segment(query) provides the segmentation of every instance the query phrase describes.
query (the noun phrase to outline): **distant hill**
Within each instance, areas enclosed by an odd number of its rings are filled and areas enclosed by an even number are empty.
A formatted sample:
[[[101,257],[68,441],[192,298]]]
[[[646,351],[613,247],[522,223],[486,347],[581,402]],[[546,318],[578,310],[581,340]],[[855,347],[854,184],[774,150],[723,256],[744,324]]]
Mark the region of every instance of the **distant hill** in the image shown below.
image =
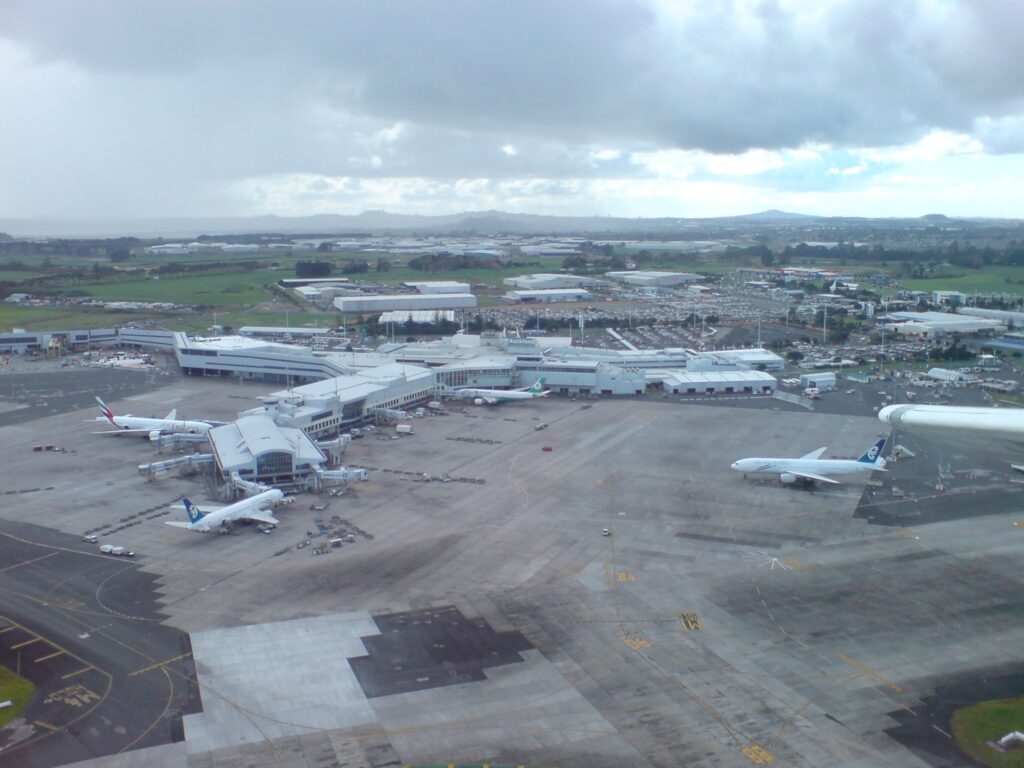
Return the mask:
[[[831,226],[865,227],[904,226],[931,226],[950,222],[967,223],[968,219],[951,219],[941,214],[903,219],[816,216],[776,210],[726,217],[704,218],[644,218],[559,216],[502,212],[496,210],[474,211],[438,216],[398,214],[380,210],[368,210],[356,215],[325,214],[297,217],[269,215],[249,217],[163,218],[120,220],[24,219],[0,219],[0,230],[16,237],[111,237],[129,235],[147,238],[194,239],[199,236],[276,234],[287,236],[317,234],[325,236],[347,233],[453,235],[483,236],[494,235],[580,235],[598,238],[667,237],[709,232],[720,226],[754,230],[817,222]]]
[[[798,220],[813,220],[823,218],[818,216],[782,211],[773,209],[757,213],[728,217],[733,219],[740,220],[766,222],[793,221]]]

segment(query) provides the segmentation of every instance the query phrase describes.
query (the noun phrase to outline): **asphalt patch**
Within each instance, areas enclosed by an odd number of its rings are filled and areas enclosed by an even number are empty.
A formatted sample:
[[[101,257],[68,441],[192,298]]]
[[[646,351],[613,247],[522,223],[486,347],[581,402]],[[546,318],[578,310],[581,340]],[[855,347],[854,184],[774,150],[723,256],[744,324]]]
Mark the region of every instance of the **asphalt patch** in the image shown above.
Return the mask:
[[[79,539],[38,526],[9,522],[0,525],[0,560],[6,567],[0,574],[0,591],[5,595],[0,611],[0,663],[33,681],[37,691],[20,717],[0,731],[0,767],[43,768],[183,740],[182,716],[202,710],[188,635],[161,622],[157,576],[139,571],[136,563],[102,555]]]
[[[495,632],[484,618],[467,619],[454,605],[439,608],[373,616],[381,634],[362,638],[369,655],[349,659],[349,663],[365,694],[369,698],[429,689],[486,679],[484,669],[523,661],[520,653],[533,647],[520,632]]]
[[[950,724],[953,714],[958,710],[984,701],[1021,697],[1024,693],[1024,673],[1016,672],[1009,673],[1003,668],[961,679],[949,684],[936,687],[933,694],[922,698],[920,704],[914,707],[914,715],[902,708],[887,714],[900,725],[887,729],[886,733],[935,768],[959,768],[980,765],[960,750],[948,734],[952,733]]]
[[[0,400],[17,404],[16,408],[0,412],[0,426],[7,426],[83,409],[96,409],[95,397],[99,396],[108,401],[115,401],[153,390],[158,382],[173,375],[155,369],[151,371],[136,371],[107,368],[76,368],[35,373],[9,373],[0,375]],[[97,408],[92,415],[100,415]],[[159,417],[164,413],[152,414]]]

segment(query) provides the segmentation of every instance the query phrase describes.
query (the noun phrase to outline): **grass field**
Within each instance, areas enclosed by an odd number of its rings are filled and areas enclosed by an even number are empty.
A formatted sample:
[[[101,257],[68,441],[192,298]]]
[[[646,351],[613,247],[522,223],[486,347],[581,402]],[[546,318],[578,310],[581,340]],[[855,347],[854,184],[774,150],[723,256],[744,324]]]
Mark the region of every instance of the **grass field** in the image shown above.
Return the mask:
[[[22,328],[28,330],[68,330],[102,328],[127,324],[145,319],[151,319],[151,316],[134,313],[108,312],[104,311],[55,308],[23,307],[0,304],[0,329],[7,330],[15,328]]]
[[[1014,730],[1024,732],[1024,698],[983,702],[960,710],[954,714],[951,725],[954,737],[958,745],[971,757],[990,768],[1024,768],[1024,748],[1019,747],[1002,754],[986,745],[986,741],[995,740]]]
[[[965,293],[984,292],[1000,292],[1024,295],[1024,267],[1000,266],[990,266],[975,270],[958,270],[958,277],[940,277],[901,281],[906,289],[927,291],[940,290],[960,291]]]
[[[0,666],[0,701],[10,700],[14,704],[10,707],[0,710],[0,728],[18,716],[31,699],[35,689],[34,685],[29,681]]]
[[[166,277],[118,282],[79,283],[59,289],[60,293],[76,295],[88,295],[100,300],[117,301],[169,302],[184,304],[204,304],[212,307],[239,308],[252,306],[270,300],[271,294],[267,287],[286,274],[281,271],[268,269],[247,272],[177,277]]]

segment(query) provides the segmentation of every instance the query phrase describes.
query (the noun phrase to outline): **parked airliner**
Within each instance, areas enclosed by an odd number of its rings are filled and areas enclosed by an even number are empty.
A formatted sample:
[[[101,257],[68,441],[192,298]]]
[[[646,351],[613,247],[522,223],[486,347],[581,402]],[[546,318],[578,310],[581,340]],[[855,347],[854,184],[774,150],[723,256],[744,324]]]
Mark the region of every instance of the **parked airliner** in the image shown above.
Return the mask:
[[[833,476],[849,476],[872,471],[884,471],[886,462],[882,455],[887,439],[882,437],[856,460],[842,459],[820,459],[826,448],[822,447],[800,458],[747,458],[738,460],[731,465],[731,469],[749,474],[776,475],[783,484],[805,483],[810,484],[817,482],[840,484]]]
[[[174,521],[167,521],[166,524],[173,526],[204,533],[214,529],[224,527],[237,520],[248,520],[276,526],[279,522],[267,509],[282,501],[284,494],[279,489],[271,489],[221,508],[203,510],[191,503],[186,497],[183,501],[190,522]]]
[[[97,396],[96,400],[99,405],[102,416],[94,420],[100,422],[107,422],[115,428],[94,434],[126,434],[145,435],[151,438],[155,435],[174,433],[182,433],[205,434],[215,425],[204,421],[180,420],[176,418],[176,409],[172,409],[164,418],[135,417],[130,415],[118,416]]]
[[[541,378],[528,388],[509,390],[486,389],[474,388],[464,388],[455,390],[455,396],[473,400],[475,405],[495,405],[505,402],[531,399],[548,395],[551,390],[544,390],[545,379]]]

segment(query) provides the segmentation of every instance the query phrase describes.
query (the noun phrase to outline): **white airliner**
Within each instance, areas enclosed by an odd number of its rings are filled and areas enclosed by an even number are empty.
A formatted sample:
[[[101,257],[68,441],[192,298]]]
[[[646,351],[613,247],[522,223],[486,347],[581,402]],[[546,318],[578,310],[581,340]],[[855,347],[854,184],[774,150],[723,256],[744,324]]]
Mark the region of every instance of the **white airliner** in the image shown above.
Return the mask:
[[[896,404],[884,407],[878,412],[878,418],[898,430],[902,429],[953,447],[1002,456],[1019,455],[1024,449],[1024,409],[1020,408]],[[1011,465],[1016,469],[1021,469],[1021,465]]]
[[[544,390],[544,379],[540,378],[534,384],[527,388],[508,390],[485,389],[475,388],[463,388],[455,391],[456,396],[473,400],[475,405],[495,405],[505,402],[530,399],[547,396],[551,390]]]
[[[180,420],[176,418],[176,409],[172,409],[163,420],[159,418],[135,417],[130,415],[118,416],[98,397],[96,397],[102,415],[94,420],[100,422],[107,422],[115,428],[94,434],[126,434],[145,435],[151,438],[162,434],[179,433],[205,434],[212,428],[213,424],[201,421]]]
[[[840,459],[820,459],[821,454],[827,449],[823,447],[800,458],[749,458],[738,460],[731,465],[731,469],[749,474],[777,475],[782,484],[792,484],[800,482],[810,484],[818,482],[840,484],[832,476],[848,476],[870,471],[884,471],[886,461],[881,455],[887,440],[884,436],[856,460]]]
[[[205,532],[226,526],[236,520],[249,520],[277,526],[278,522],[268,510],[283,499],[283,492],[277,489],[271,489],[221,508],[202,510],[185,498],[183,503],[190,522],[169,521],[165,524],[198,532]]]

